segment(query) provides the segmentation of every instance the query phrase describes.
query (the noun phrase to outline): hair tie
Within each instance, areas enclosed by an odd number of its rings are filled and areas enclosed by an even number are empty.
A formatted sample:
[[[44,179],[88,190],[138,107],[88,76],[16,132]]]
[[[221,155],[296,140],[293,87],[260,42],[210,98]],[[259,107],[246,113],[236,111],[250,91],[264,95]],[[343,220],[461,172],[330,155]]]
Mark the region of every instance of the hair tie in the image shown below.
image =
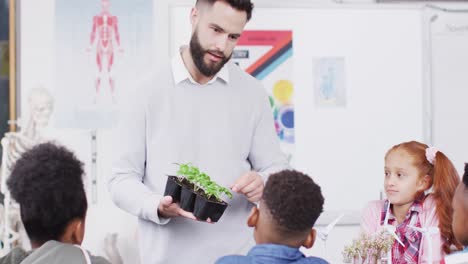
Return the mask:
[[[438,152],[438,149],[434,147],[428,147],[425,152],[426,158],[427,159],[429,163],[433,165],[436,157],[436,153]]]

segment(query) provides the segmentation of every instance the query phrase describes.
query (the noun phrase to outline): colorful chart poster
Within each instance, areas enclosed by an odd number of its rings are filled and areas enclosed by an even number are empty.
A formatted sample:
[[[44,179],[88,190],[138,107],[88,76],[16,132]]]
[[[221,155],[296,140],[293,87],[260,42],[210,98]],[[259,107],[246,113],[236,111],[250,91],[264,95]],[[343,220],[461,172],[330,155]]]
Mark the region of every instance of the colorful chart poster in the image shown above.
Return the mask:
[[[295,137],[294,116],[294,105],[293,101],[294,87],[292,79],[293,69],[293,50],[292,31],[258,30],[247,30],[242,33],[237,46],[232,57],[233,61],[250,74],[261,81],[268,92],[275,122],[275,126],[277,134],[281,141],[281,147],[291,160],[294,152]]]

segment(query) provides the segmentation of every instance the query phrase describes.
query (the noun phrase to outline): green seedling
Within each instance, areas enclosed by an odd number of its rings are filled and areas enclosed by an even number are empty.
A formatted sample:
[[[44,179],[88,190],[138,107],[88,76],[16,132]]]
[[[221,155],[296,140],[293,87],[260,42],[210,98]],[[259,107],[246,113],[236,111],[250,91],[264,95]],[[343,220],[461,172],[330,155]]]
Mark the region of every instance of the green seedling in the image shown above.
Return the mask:
[[[225,195],[231,199],[234,198],[230,190],[217,184],[216,182],[212,181],[210,177],[206,173],[202,172],[196,167],[189,163],[184,164],[176,164],[180,166],[177,172],[180,181],[184,178],[194,185],[194,190],[197,191],[201,188],[209,199],[214,197],[218,202],[222,202],[222,196]]]

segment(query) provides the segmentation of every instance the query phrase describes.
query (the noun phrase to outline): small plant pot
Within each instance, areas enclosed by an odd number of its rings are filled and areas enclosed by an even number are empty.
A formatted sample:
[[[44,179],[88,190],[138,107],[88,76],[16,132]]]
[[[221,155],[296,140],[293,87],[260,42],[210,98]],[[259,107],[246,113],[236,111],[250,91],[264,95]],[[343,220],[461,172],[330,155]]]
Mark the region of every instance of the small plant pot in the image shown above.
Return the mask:
[[[196,195],[192,190],[185,186],[182,186],[182,188],[180,198],[180,207],[184,210],[189,212],[193,212],[196,198]]]
[[[167,179],[164,195],[165,196],[171,196],[173,200],[174,203],[179,202],[181,198],[181,190],[182,188],[176,176],[168,176]]]
[[[193,213],[198,219],[205,221],[209,218],[210,218],[211,222],[217,222],[223,214],[225,210],[227,207],[227,203],[223,202],[222,203],[209,200],[204,197],[200,195],[196,195],[195,205]]]

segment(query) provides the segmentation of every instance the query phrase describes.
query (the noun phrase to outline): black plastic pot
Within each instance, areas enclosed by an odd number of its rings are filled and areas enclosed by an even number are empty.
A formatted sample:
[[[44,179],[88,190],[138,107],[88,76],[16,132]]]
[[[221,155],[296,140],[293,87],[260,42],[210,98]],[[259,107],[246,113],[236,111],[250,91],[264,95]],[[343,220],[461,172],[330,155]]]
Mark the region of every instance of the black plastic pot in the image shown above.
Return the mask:
[[[168,176],[167,179],[164,195],[165,196],[171,196],[173,200],[173,202],[179,202],[181,199],[181,190],[182,188],[180,184],[177,180],[177,177],[175,176]]]
[[[182,187],[180,198],[180,207],[184,210],[189,212],[193,212],[195,203],[196,195],[191,188],[190,190],[189,187],[183,186]]]
[[[227,207],[227,203],[223,202],[222,203],[216,202],[209,200],[202,196],[197,194],[196,197],[195,201],[195,205],[193,213],[197,219],[205,221],[209,218],[210,218],[211,222],[217,222],[223,214],[225,210]]]

